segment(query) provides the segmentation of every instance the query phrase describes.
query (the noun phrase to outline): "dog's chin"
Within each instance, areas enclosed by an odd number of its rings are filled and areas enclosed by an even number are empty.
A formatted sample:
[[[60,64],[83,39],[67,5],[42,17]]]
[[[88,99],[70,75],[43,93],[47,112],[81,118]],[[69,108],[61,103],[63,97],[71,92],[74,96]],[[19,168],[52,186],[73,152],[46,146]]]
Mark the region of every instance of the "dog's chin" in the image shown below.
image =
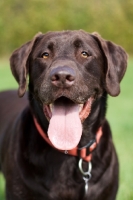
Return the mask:
[[[59,97],[61,98],[57,98],[54,102],[49,104],[50,105],[45,105],[44,103],[43,108],[43,110],[44,114],[49,122],[52,117],[52,112],[53,114],[54,110],[55,105],[64,105],[65,108],[66,106],[69,107],[69,105],[73,106],[77,106],[78,111],[79,115],[79,117],[82,123],[84,122],[84,121],[89,115],[91,111],[92,104],[94,99],[93,97],[90,97],[85,103],[81,104],[77,103],[66,97]]]

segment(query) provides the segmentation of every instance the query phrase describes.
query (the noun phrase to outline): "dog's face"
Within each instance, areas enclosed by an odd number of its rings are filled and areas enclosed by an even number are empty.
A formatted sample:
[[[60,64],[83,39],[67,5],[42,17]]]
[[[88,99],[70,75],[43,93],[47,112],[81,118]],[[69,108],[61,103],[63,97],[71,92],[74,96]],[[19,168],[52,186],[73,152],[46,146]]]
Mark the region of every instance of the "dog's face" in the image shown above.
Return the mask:
[[[42,36],[37,43],[35,49],[34,47],[32,51],[28,61],[30,78],[30,83],[33,87],[33,93],[43,105],[44,110],[46,115],[49,120],[52,115],[51,109],[52,109],[54,103],[65,103],[65,105],[69,104],[73,102],[79,106],[80,118],[82,122],[88,115],[90,111],[90,106],[93,99],[98,97],[104,92],[102,87],[105,74],[103,72],[105,71],[104,60],[102,53],[99,49],[98,45],[91,35],[86,34],[83,32],[73,32],[53,33],[47,34]],[[89,108],[85,111],[83,108],[85,107]]]
[[[119,84],[125,72],[127,58],[126,54],[122,48],[110,42],[105,41],[97,34],[89,34],[83,31],[64,31],[62,32],[50,32],[46,34],[39,34],[31,41],[24,45],[19,49],[14,52],[11,58],[11,68],[14,75],[20,86],[19,89],[19,97],[24,94],[26,87],[26,76],[29,72],[29,88],[34,97],[41,105],[44,113],[48,120],[50,120],[49,136],[57,148],[61,148],[62,144],[56,144],[57,138],[53,139],[53,133],[51,136],[51,132],[54,132],[53,126],[56,126],[55,122],[60,121],[60,123],[64,124],[63,128],[58,125],[58,132],[64,132],[64,125],[68,134],[71,130],[68,129],[76,129],[73,133],[75,142],[72,146],[70,140],[68,143],[66,149],[72,149],[79,141],[81,134],[77,137],[78,133],[76,132],[82,132],[82,128],[81,124],[88,116],[91,110],[91,106],[95,100],[101,97],[104,91],[107,91],[110,95],[115,96],[119,94],[120,89]],[[60,133],[58,140],[62,137]],[[60,143],[64,142],[62,138]],[[69,128],[68,127],[67,123],[69,123]],[[77,124],[75,126],[71,124]],[[75,121],[72,119],[75,118]]]
[[[37,42],[36,46],[32,51],[28,61],[29,69],[30,73],[30,80],[34,86],[34,92],[42,103],[47,105],[51,104],[60,97],[66,97],[71,100],[78,104],[82,104],[86,103],[89,98],[98,96],[102,94],[103,90],[102,86],[105,78],[105,73],[104,58],[95,39],[91,35],[80,32],[73,32],[52,33],[43,35],[41,39]]]

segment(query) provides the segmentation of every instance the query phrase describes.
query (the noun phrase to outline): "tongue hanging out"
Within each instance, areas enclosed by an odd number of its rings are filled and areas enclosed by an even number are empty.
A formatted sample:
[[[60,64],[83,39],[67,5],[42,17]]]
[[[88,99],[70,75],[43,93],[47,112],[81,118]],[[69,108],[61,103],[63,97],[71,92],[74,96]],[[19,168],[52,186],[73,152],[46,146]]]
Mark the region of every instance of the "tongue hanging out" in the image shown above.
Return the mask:
[[[80,104],[76,104],[70,100],[66,98],[59,98],[61,99],[57,99],[52,106],[51,113],[52,111],[52,117],[50,116],[51,117],[49,126],[48,131],[48,136],[51,142],[57,149],[64,150],[70,150],[76,147],[78,144],[81,138],[82,132],[82,126],[81,121],[82,121],[89,115],[91,108],[92,99],[90,98],[87,102],[79,113],[80,108]],[[46,116],[50,115],[48,110],[49,109],[45,107],[45,111],[44,112]]]
[[[80,140],[82,132],[82,126],[81,121],[79,117],[79,105],[74,103],[71,101],[67,99],[67,101],[63,101],[58,100],[53,104],[52,113],[52,117],[50,121],[48,132],[49,139],[50,139],[52,143],[57,149],[64,150],[69,150],[74,148],[75,147],[76,147]]]

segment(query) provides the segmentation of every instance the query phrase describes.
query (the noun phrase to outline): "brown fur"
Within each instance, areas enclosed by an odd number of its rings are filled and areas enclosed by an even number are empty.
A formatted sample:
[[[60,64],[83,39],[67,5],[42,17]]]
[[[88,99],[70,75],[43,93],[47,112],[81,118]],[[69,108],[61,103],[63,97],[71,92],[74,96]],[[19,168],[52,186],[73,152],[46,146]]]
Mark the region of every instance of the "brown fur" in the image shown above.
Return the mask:
[[[52,32],[36,35],[33,40],[25,44],[13,53],[10,60],[12,73],[19,84],[18,95],[23,96],[26,90],[27,84],[27,75],[29,75],[29,85],[28,100],[24,97],[20,99],[17,98],[15,91],[2,92],[0,96],[0,158],[1,168],[4,174],[6,181],[6,200],[13,200],[79,200],[83,199],[90,200],[115,200],[118,187],[118,161],[112,139],[110,127],[105,118],[107,95],[116,96],[120,93],[120,82],[124,75],[127,63],[127,56],[124,50],[119,46],[102,38],[97,34],[90,34],[83,31],[64,31],[62,32]],[[86,197],[84,191],[84,183],[81,172],[79,171],[78,164],[79,158],[61,153],[50,146],[42,139],[35,127],[33,120],[33,114],[34,114],[43,130],[47,133],[49,123],[43,112],[43,104],[49,104],[53,102],[58,98],[68,98],[77,103],[84,103],[91,95],[95,99],[92,105],[91,113],[83,123],[83,131],[81,140],[78,146],[81,147],[87,144],[90,140],[95,138],[95,134],[101,125],[103,134],[96,149],[92,154],[92,177],[89,183],[89,188]],[[44,52],[48,52],[50,57],[43,59]],[[87,52],[87,58],[80,56],[83,51]],[[52,75],[58,74],[59,80]],[[89,164],[84,162],[84,169]],[[66,73],[68,78],[66,81]]]

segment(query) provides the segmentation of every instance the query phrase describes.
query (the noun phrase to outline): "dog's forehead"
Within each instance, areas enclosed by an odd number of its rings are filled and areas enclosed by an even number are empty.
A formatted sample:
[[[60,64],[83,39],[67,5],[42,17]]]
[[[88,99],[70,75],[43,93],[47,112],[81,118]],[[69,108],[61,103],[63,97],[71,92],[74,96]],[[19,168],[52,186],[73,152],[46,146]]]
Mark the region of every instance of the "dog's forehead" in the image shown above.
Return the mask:
[[[56,46],[65,46],[63,45],[67,46],[71,44],[73,44],[77,45],[77,46],[82,44],[83,45],[87,44],[94,47],[95,46],[97,46],[97,43],[92,36],[92,35],[84,31],[80,30],[78,31],[67,31],[53,32],[49,32],[45,34],[44,35],[42,39],[41,44],[46,45],[52,44]]]

